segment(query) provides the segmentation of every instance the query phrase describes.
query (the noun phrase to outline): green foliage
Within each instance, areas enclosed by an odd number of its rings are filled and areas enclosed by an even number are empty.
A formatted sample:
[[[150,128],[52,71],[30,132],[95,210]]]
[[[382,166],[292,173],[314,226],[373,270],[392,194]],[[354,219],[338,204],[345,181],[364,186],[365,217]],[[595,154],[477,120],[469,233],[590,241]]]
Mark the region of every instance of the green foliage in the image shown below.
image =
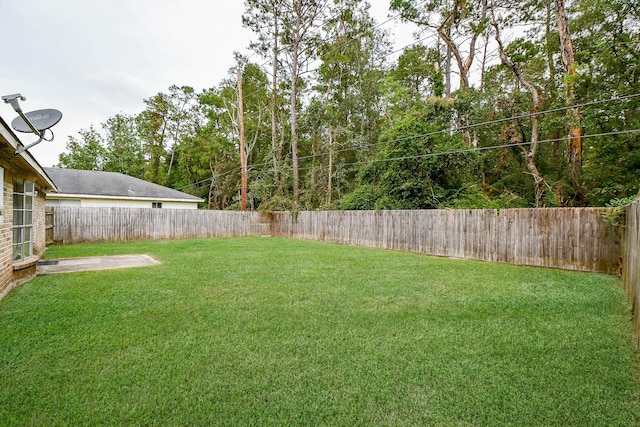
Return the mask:
[[[341,199],[340,204],[340,208],[343,210],[372,210],[376,208],[376,203],[381,196],[380,192],[374,185],[366,184],[358,187],[352,192]]]
[[[145,163],[144,158],[144,148],[137,134],[137,129],[134,117],[119,114],[109,119],[101,126],[105,132],[105,139],[106,143],[105,152],[105,161],[102,169],[105,171],[116,172],[139,178],[144,176]]]
[[[439,69],[439,64],[442,60],[439,56],[439,52],[433,49],[428,49],[422,45],[417,45],[412,47],[405,49],[399,58],[396,68],[390,72],[390,76],[405,86],[413,97],[418,97],[423,96],[428,93],[426,83],[431,86],[431,94],[438,96],[442,96],[443,86],[442,79],[442,75]]]
[[[505,50],[505,54],[514,62],[518,64],[526,63],[539,54],[541,50],[539,45],[530,40],[527,40],[522,38],[518,38],[508,45],[508,46]]]
[[[284,196],[273,196],[264,202],[259,205],[259,210],[264,211],[294,211],[294,203],[292,199],[288,197]]]
[[[365,0],[307,1],[286,2],[282,0],[246,0],[243,24],[255,33],[250,47],[266,60],[260,66],[237,54],[226,78],[199,93],[189,86],[174,86],[145,100],[145,110],[135,115],[117,114],[99,127],[81,131],[70,139],[58,163],[64,167],[116,171],[139,177],[203,197],[211,209],[237,208],[240,183],[237,71],[242,70],[245,137],[249,171],[250,209],[400,209],[544,206],[604,206],[609,200],[635,196],[640,184],[640,113],[640,72],[639,9],[629,0],[582,0],[569,4],[567,11],[577,73],[571,75],[564,71],[554,2],[518,2],[507,5],[461,0],[420,2],[392,0],[389,8],[434,37],[404,47],[396,60],[384,27],[373,20]],[[505,41],[504,54],[512,66],[494,61],[496,28],[503,34],[514,33],[519,37]],[[567,136],[572,129],[582,130],[582,159],[571,158]],[[537,89],[540,99],[539,134],[533,134],[531,85]],[[566,112],[567,103],[578,104],[577,111]],[[534,151],[529,145],[535,135],[540,142]],[[592,103],[629,95],[625,100]],[[293,151],[299,163],[294,173]],[[535,185],[534,174],[545,181]]]
[[[62,153],[59,157],[58,167],[73,169],[88,170],[100,170],[105,162],[105,151],[103,138],[92,125],[88,130],[79,130],[80,139],[70,136],[68,140],[66,148],[68,152]]]
[[[608,223],[616,227],[624,227],[626,218],[626,207],[638,200],[638,196],[626,197],[628,198],[614,199],[610,200],[605,206],[609,209],[602,213],[602,218]]]
[[[381,138],[383,142],[374,158],[360,170],[359,178],[362,185],[354,196],[343,201],[349,206],[366,206],[370,209],[372,204],[375,209],[425,209],[441,207],[456,194],[457,190],[473,173],[476,164],[473,153],[458,152],[467,148],[458,138],[439,132],[439,128],[431,123],[439,121],[439,115],[447,112],[428,104],[422,110],[410,112],[400,117],[383,131]]]
[[[594,138],[585,144],[584,157],[584,177],[587,190],[587,199],[592,205],[601,206],[611,199],[630,197],[637,194],[640,183],[638,173],[640,169],[640,138],[636,135],[616,137],[600,137]],[[601,128],[611,129],[611,122],[603,123]]]
[[[473,183],[469,184],[465,184],[451,201],[443,205],[443,207],[458,209],[494,209],[523,208],[528,207],[528,202],[515,194],[505,193],[493,198],[477,184]],[[495,192],[495,189],[487,189],[491,192]]]

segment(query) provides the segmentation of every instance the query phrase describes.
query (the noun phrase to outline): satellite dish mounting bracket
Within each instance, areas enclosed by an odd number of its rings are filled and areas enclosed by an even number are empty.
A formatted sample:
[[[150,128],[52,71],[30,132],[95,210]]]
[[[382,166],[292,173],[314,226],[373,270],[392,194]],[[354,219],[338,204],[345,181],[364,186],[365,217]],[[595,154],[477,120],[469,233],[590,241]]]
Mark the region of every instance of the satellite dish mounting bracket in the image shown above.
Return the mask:
[[[14,123],[13,127],[22,132],[31,132],[37,135],[39,139],[31,144],[18,148],[16,155],[21,153],[38,144],[44,140],[48,140],[45,138],[45,131],[55,124],[59,121],[59,117],[55,122],[44,128],[40,129],[33,124],[23,112],[18,101],[26,101],[26,98],[20,94],[1,96],[3,101],[10,104],[28,128],[24,129],[17,129]],[[53,140],[53,135],[52,137],[48,141]],[[61,119],[61,113],[59,113]]]

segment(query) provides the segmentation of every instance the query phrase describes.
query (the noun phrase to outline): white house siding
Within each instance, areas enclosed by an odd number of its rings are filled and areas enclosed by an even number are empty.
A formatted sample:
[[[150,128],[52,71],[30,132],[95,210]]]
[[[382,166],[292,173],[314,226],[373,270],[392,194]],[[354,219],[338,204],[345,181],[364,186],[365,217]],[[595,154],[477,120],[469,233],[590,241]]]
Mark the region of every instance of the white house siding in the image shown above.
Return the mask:
[[[130,200],[103,199],[102,199],[81,199],[81,207],[115,207],[138,208],[152,208],[152,201]]]
[[[188,203],[182,202],[169,201],[165,202],[162,202],[162,208],[165,209],[197,209],[197,203]]]
[[[197,202],[184,202],[174,201],[152,200],[140,200],[120,198],[119,199],[95,198],[57,198],[51,193],[47,195],[47,206],[64,206],[87,207],[113,207],[136,208],[152,208],[154,203],[162,203],[162,209],[197,209]]]

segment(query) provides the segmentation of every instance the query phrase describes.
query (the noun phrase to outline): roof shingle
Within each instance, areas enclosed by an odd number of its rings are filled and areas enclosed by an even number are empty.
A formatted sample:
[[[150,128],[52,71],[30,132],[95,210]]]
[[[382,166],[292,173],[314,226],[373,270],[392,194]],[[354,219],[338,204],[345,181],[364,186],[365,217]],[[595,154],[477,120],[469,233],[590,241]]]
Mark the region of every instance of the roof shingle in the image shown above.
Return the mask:
[[[122,197],[164,199],[179,199],[191,201],[203,201],[200,198],[166,187],[116,172],[108,172],[53,168],[44,167],[44,170],[59,189],[59,193],[68,194]]]

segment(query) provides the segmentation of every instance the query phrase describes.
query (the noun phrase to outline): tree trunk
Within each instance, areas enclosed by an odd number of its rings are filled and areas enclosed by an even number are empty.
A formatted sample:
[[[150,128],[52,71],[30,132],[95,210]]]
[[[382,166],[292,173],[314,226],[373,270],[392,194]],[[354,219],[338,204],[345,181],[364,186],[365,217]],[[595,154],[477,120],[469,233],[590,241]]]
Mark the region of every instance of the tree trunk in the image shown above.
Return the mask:
[[[582,136],[580,112],[578,108],[571,108],[567,111],[568,133],[568,160],[569,166],[568,175],[569,183],[573,191],[573,196],[578,205],[583,203],[582,186]],[[574,53],[571,36],[569,31],[568,18],[564,4],[564,0],[555,0],[555,7],[559,33],[562,62],[565,73],[565,96],[567,106],[572,106],[575,102],[575,90],[577,74],[575,70],[575,62]]]
[[[535,158],[537,150],[539,138],[539,116],[541,101],[540,102],[539,92],[535,86],[525,78],[520,69],[513,63],[509,59],[504,52],[503,44],[500,35],[499,28],[492,10],[492,25],[495,30],[495,38],[498,45],[499,54],[502,62],[507,68],[511,70],[518,80],[529,92],[532,97],[532,112],[531,139],[528,150],[524,145],[520,144],[519,147],[523,153],[527,167],[534,180],[535,188],[535,195],[536,207],[545,206],[544,197],[545,192],[548,185],[540,173],[535,162]]]
[[[488,51],[489,39],[489,35],[488,33],[485,37],[485,41],[483,51],[483,55],[481,67],[480,86],[481,93],[484,89],[484,84],[486,67]]]
[[[247,167],[245,147],[244,117],[243,100],[242,71],[239,67],[238,72],[238,109],[239,131],[239,142],[241,165],[241,210],[246,212],[247,188]]]
[[[329,129],[329,138],[328,145],[329,155],[328,174],[328,178],[327,191],[326,202],[328,206],[331,203],[332,199],[332,185],[333,163],[333,133],[331,129]]]
[[[208,196],[208,209],[214,209],[215,201],[215,191],[216,183],[215,174],[215,170],[210,160],[209,165],[211,173],[211,182],[209,187]]]
[[[296,208],[298,207],[299,199],[299,176],[298,153],[297,118],[297,86],[299,70],[299,53],[301,40],[302,22],[301,11],[297,11],[296,16],[294,39],[292,45],[291,72],[290,114],[291,140],[293,183],[293,201]]]
[[[549,93],[553,93],[553,89],[555,85],[555,64],[553,52],[552,47],[552,40],[555,36],[554,32],[552,32],[552,20],[553,8],[551,4],[554,0],[547,0],[546,9],[546,17],[545,28],[546,32],[545,39],[546,44],[547,64],[547,69],[549,73],[548,85],[549,85],[547,92]]]
[[[447,49],[446,53],[445,68],[445,95],[447,98],[451,98],[451,61],[452,57],[451,52],[449,45],[445,44]]]
[[[279,159],[277,147],[277,75],[278,53],[278,39],[279,35],[278,30],[278,12],[275,7],[273,12],[274,26],[274,38],[273,55],[272,59],[273,63],[272,68],[272,95],[271,118],[272,148],[274,175],[274,182],[276,186],[279,181]]]
[[[295,205],[298,206],[299,196],[299,186],[298,153],[297,128],[297,71],[298,65],[297,63],[298,59],[297,52],[294,52],[293,59],[291,83],[290,108],[291,145],[292,155],[293,181],[293,199]]]

